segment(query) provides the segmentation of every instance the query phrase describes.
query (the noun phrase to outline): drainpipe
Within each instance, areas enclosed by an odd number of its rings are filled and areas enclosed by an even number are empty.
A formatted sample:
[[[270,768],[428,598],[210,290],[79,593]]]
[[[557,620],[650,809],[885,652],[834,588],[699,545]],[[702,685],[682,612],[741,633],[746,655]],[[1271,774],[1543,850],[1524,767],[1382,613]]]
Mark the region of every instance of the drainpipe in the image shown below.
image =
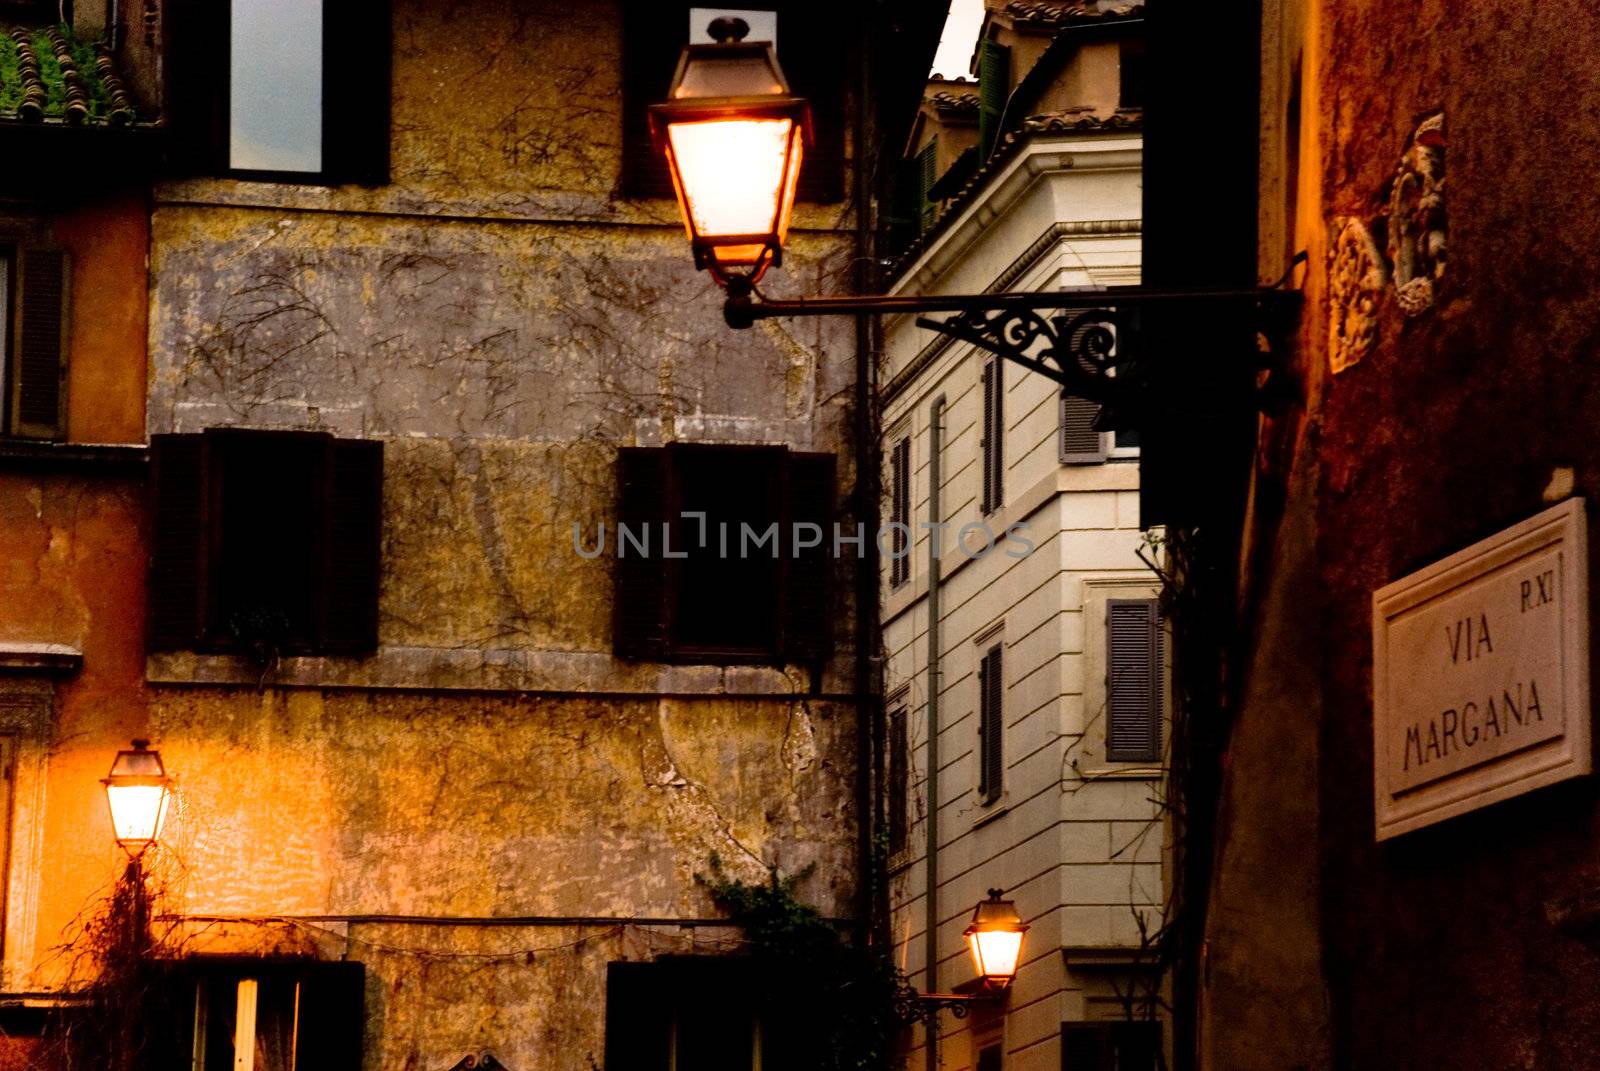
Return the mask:
[[[927,775],[926,779],[927,815],[925,918],[926,992],[939,992],[937,968],[939,958],[937,937],[939,873],[938,869],[939,751],[938,747],[941,649],[940,567],[941,533],[941,482],[942,424],[946,398],[939,396],[932,401],[929,418],[928,583],[926,601],[928,618],[927,637]],[[927,1019],[926,1053],[927,1071],[938,1071],[939,1016],[935,1013]]]

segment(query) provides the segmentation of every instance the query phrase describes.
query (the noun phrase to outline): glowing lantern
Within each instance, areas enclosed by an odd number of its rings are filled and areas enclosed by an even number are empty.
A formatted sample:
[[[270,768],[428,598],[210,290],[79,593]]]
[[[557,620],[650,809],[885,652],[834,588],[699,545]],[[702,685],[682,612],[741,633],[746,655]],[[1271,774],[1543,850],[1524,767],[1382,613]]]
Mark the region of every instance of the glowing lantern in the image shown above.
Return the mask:
[[[1020,917],[1012,900],[1002,899],[1002,889],[989,889],[987,899],[978,904],[971,923],[964,931],[977,973],[988,987],[1002,988],[1009,984],[1017,971],[1024,934],[1029,927]]]
[[[147,740],[134,740],[132,749],[119,751],[108,775],[103,781],[116,837],[120,845],[136,859],[159,837],[169,799],[170,779],[166,774],[159,753],[149,749]]]
[[[755,282],[769,266],[780,263],[794,201],[804,144],[811,139],[809,107],[804,99],[792,95],[770,43],[743,41],[749,27],[742,19],[723,17],[710,23],[714,44],[690,43],[682,53],[666,102],[650,106],[650,123],[657,147],[665,153],[698,269],[709,269],[721,284],[738,277]]]

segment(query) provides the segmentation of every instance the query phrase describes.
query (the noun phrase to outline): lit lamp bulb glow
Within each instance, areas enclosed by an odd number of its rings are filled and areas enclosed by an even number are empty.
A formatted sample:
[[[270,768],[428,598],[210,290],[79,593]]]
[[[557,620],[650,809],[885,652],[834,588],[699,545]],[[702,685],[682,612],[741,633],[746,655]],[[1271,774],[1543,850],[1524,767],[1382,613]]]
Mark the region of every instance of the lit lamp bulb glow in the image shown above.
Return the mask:
[[[119,751],[107,777],[103,780],[115,835],[119,843],[131,856],[138,857],[159,837],[169,801],[170,783],[158,752],[149,750],[147,740],[134,740],[132,749]]]
[[[710,270],[721,283],[740,276],[754,282],[769,266],[780,263],[793,206],[805,141],[809,136],[809,107],[803,99],[791,95],[770,43],[742,41],[747,26],[740,20],[723,18],[711,24],[716,44],[692,44],[685,48],[666,102],[650,107],[651,126],[659,148],[665,153],[697,267]]]
[[[1024,935],[1029,927],[1020,917],[1013,902],[1002,898],[1002,890],[990,889],[988,898],[977,905],[972,922],[964,932],[977,972],[987,987],[1002,988],[1009,984],[1017,971]]]

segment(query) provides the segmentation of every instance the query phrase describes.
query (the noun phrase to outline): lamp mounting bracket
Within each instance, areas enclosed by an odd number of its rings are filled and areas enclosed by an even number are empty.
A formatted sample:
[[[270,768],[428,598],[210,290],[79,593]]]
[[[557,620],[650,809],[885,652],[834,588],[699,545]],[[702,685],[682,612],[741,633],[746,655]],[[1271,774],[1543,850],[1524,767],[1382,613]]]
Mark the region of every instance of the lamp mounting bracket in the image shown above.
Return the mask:
[[[913,986],[905,985],[896,990],[894,1001],[894,1012],[901,1023],[910,1024],[931,1019],[941,1011],[949,1011],[956,1019],[966,1019],[975,1004],[1000,1000],[1004,994],[1004,989],[985,989],[971,994],[937,993],[923,994]]]

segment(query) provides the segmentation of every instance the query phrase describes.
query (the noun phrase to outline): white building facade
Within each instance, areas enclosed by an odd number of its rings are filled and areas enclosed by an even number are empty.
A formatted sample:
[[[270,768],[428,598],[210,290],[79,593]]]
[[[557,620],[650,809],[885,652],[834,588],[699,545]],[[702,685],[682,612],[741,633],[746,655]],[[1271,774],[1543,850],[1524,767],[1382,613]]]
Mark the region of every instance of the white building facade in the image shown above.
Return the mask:
[[[929,1063],[928,1032],[914,1030],[906,1066],[961,1071],[1093,1071],[1158,1067],[1165,1040],[1154,948],[1168,886],[1164,870],[1165,643],[1159,613],[1158,549],[1139,529],[1137,437],[1093,430],[1094,408],[1035,372],[917,326],[908,316],[887,321],[880,387],[888,516],[912,532],[907,555],[885,558],[882,594],[886,659],[892,919],[900,964],[922,991],[964,992],[973,978],[962,932],[987,889],[1002,888],[1030,925],[1018,974],[1003,1000],[977,1004],[968,1018],[938,1017],[937,1062]],[[1135,118],[1031,118],[1009,135],[902,263],[892,293],[947,294],[1137,284],[1140,277],[1141,140]]]

